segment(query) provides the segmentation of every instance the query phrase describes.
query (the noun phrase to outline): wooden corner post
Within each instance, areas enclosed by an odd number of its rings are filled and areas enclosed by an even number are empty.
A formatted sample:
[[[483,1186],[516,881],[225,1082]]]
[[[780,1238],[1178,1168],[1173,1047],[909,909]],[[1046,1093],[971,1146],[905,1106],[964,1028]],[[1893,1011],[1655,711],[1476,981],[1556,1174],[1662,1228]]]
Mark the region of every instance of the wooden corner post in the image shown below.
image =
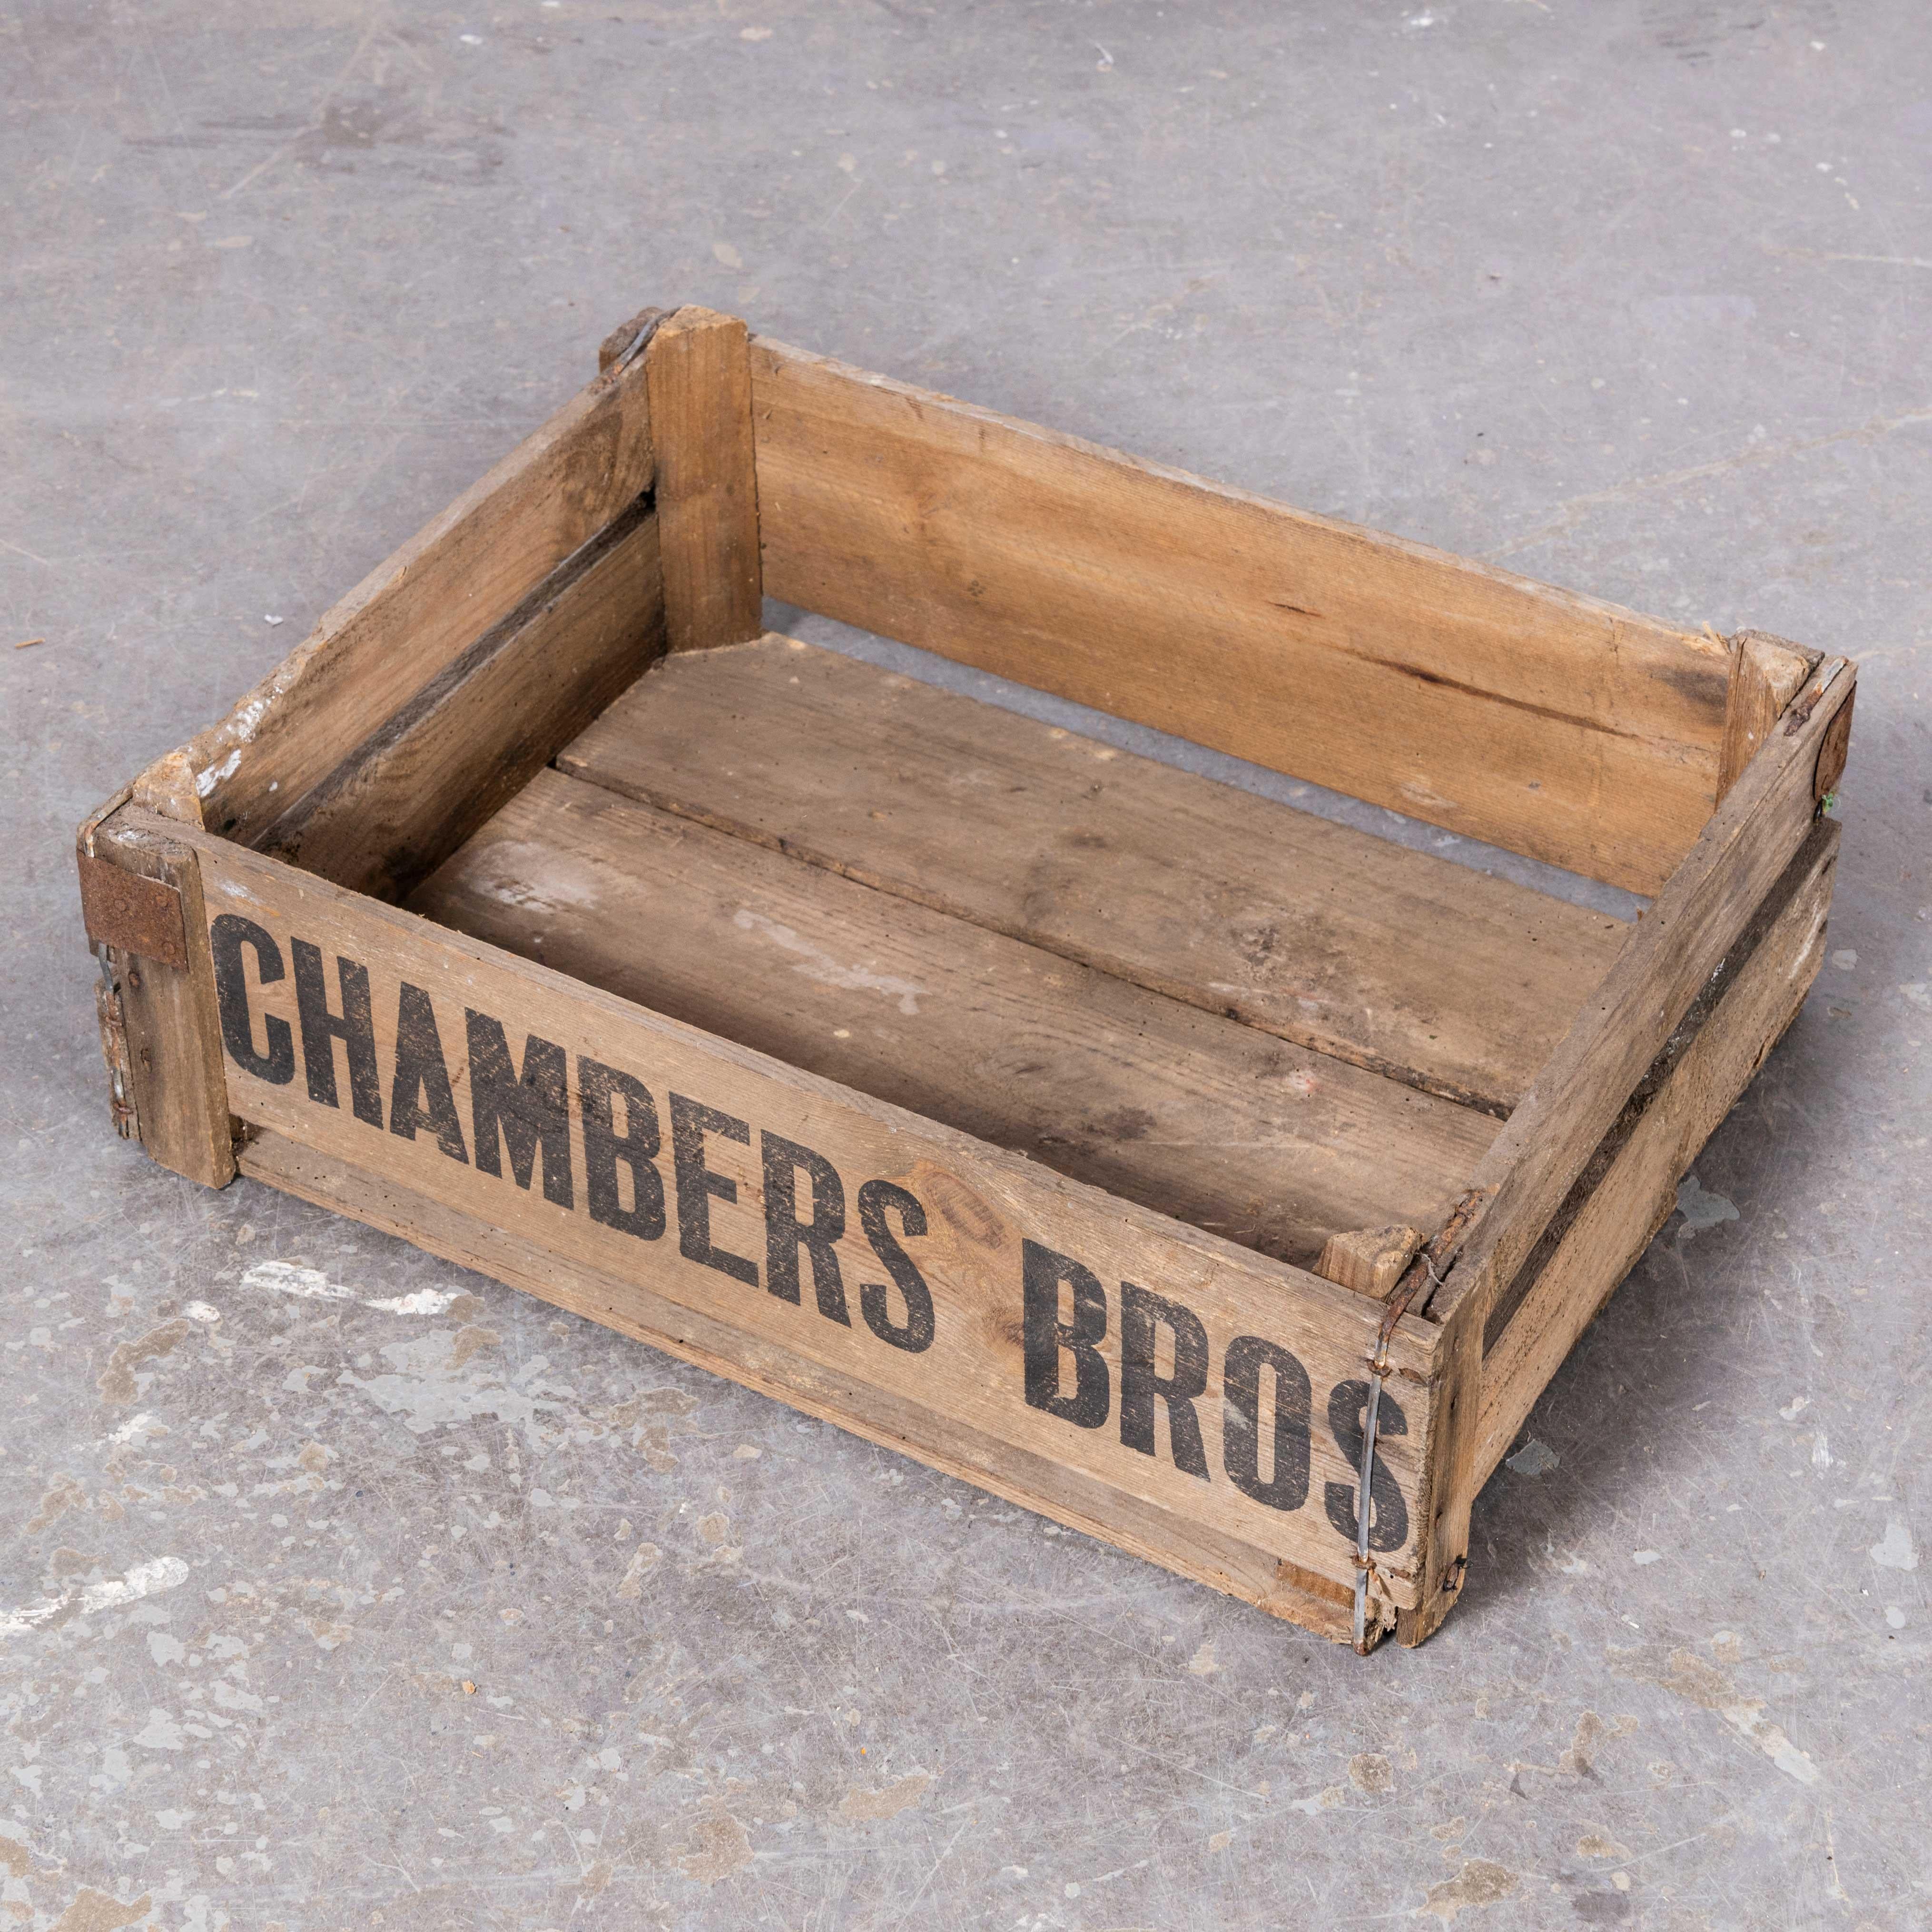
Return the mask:
[[[117,801],[80,828],[76,851],[86,927],[103,975],[97,996],[116,1131],[140,1141],[159,1165],[208,1186],[224,1186],[237,1173],[198,856],[189,846],[166,836],[164,822]]]
[[[1775,724],[1822,659],[1822,654],[1766,632],[1745,629],[1730,640],[1731,656],[1717,796],[1720,803],[1751,759],[1768,740]]]
[[[656,465],[656,496],[668,645],[674,652],[752,640],[763,634],[763,596],[748,332],[743,321],[699,308],[686,306],[656,324],[644,348]]]

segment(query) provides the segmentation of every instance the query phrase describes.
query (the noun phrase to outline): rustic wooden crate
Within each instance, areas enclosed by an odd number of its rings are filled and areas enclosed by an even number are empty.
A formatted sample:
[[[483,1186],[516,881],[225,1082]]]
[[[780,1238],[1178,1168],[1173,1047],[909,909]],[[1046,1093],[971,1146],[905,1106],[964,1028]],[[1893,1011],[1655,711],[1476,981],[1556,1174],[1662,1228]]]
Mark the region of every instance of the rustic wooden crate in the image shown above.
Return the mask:
[[[1695,633],[1212,484],[753,337],[730,317],[649,310],[612,336],[597,380],[346,598],[229,717],[146,771],[81,828],[80,866],[117,1125],[172,1170],[217,1187],[239,1172],[387,1230],[1358,1648],[1429,1635],[1462,1587],[1472,1502],[1564,1354],[1671,1209],[1675,1185],[1794,1015],[1820,962],[1838,831],[1821,808],[1844,763],[1855,671],[1761,634]],[[1654,898],[1633,926],[761,630],[764,593]]]

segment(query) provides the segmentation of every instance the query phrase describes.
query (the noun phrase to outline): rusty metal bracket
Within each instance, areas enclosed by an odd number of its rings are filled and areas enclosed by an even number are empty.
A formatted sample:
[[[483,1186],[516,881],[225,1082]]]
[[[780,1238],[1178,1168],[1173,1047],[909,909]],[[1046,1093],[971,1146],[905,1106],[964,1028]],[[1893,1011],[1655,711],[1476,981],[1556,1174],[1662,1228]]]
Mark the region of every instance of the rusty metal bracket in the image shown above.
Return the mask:
[[[173,886],[130,872],[107,861],[82,852],[76,854],[84,921],[90,944],[96,948],[104,946],[185,971],[188,964],[185,916],[182,894]]]

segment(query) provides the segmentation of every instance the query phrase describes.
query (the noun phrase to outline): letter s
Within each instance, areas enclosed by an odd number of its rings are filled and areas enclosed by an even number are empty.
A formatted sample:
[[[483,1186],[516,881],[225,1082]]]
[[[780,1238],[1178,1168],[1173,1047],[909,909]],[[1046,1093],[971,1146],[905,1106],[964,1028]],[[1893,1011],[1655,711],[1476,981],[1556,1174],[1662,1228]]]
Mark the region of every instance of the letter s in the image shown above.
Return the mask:
[[[1372,1462],[1370,1485],[1370,1550],[1384,1553],[1400,1549],[1408,1540],[1408,1519],[1406,1504],[1394,1476],[1378,1454]],[[1331,1390],[1327,1415],[1333,1438],[1351,1467],[1359,1472],[1364,1446],[1364,1427],[1370,1388],[1365,1380],[1342,1382]],[[1360,1535],[1356,1505],[1360,1488],[1358,1477],[1345,1484],[1330,1481],[1324,1485],[1324,1510],[1331,1525],[1354,1544]],[[1378,1402],[1377,1438],[1407,1434],[1406,1416],[1385,1384]]]

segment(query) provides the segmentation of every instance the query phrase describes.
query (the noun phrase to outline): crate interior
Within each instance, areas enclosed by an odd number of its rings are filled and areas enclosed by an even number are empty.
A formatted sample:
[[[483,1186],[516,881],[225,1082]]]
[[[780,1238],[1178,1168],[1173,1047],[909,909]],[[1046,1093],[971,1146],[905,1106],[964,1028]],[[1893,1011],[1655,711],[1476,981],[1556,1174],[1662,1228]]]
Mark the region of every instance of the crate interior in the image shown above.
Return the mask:
[[[1026,1155],[1049,1168],[1286,1261],[1312,1266],[1330,1234],[1402,1222],[1430,1232],[1612,962],[1630,928],[1611,916],[816,646],[773,637],[661,659],[416,889],[408,903],[433,919],[655,1010]]]

